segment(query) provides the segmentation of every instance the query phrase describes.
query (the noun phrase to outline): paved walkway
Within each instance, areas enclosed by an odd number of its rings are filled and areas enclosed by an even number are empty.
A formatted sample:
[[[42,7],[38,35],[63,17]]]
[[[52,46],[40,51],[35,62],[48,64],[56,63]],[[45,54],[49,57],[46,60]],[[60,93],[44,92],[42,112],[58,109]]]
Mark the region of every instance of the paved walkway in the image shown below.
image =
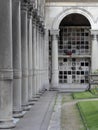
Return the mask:
[[[39,99],[35,104],[36,105],[32,106],[31,110],[27,112],[23,118],[21,119],[20,120],[16,125],[17,126],[13,129],[11,130],[47,130],[51,116],[51,115],[53,111],[54,100],[55,98],[56,92],[45,92]]]
[[[66,102],[62,105],[61,112],[61,117],[62,115],[61,120],[61,130],[84,130],[84,126],[81,120],[81,118],[79,114],[78,109],[76,107],[76,103],[72,98],[70,101]],[[71,97],[71,95],[69,94],[65,94],[64,98],[67,99]]]
[[[61,104],[62,96],[59,94],[56,99],[56,104],[55,102],[54,110],[51,117],[50,123],[48,129],[49,130],[60,130],[61,128],[60,124],[61,110]]]

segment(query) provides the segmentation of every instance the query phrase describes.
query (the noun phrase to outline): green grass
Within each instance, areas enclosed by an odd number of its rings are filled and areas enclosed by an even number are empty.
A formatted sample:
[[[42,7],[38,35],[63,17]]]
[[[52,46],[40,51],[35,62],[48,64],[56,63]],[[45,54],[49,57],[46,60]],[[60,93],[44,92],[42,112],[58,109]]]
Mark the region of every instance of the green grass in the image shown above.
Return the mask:
[[[83,121],[85,125],[88,129],[89,130],[98,130],[98,101],[86,101],[84,102],[80,102],[78,103],[78,107],[80,111]]]
[[[91,89],[91,93],[98,96],[98,86],[96,84],[96,87],[95,85],[93,89]]]
[[[94,98],[98,98],[98,95],[95,95],[95,94],[88,91],[84,91],[86,92],[73,93],[72,95],[74,99],[83,99]]]

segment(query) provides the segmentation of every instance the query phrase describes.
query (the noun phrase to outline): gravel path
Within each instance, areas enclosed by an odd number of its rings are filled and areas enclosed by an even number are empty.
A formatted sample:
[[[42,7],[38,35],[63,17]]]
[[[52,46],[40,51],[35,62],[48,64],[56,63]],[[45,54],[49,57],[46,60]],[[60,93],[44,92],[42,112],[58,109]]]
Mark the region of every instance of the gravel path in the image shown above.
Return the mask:
[[[70,101],[64,101],[66,102],[62,105],[61,110],[61,130],[85,130],[84,126],[82,122],[78,111],[76,107],[76,100],[75,102],[72,98],[71,100],[71,95],[69,94],[65,94],[64,96],[65,100],[68,99],[70,99]]]

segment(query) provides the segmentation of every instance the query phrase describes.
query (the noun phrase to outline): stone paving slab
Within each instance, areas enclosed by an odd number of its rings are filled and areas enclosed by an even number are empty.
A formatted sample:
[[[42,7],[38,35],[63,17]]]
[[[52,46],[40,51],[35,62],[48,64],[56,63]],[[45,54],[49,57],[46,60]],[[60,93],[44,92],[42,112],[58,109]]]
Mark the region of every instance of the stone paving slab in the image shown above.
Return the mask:
[[[54,105],[54,110],[52,114],[52,115],[48,129],[49,130],[60,130],[60,126],[61,128],[60,123],[61,109],[61,104],[62,96],[59,94],[57,97],[55,107]]]
[[[50,92],[45,92],[35,104],[35,105],[32,106],[31,110],[27,112],[23,118],[21,119],[20,120],[16,125],[17,126],[13,129],[11,130],[47,130],[51,116],[51,115],[53,111],[53,107],[55,98],[56,92],[52,92],[48,91]]]

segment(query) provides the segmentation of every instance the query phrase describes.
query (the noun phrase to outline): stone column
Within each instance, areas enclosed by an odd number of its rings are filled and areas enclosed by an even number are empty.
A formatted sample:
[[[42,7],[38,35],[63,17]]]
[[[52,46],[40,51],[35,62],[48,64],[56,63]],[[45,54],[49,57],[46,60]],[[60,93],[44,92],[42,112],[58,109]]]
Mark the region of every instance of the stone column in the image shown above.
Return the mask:
[[[42,60],[41,55],[41,43],[42,45],[41,40],[41,27],[39,25],[39,44],[38,42],[39,50],[39,64],[38,69],[39,67],[38,72],[39,85],[39,92],[41,92],[41,64]]]
[[[36,82],[37,92],[38,95],[39,91],[39,24],[37,22],[37,31],[36,29],[37,33],[37,37],[36,48]]]
[[[52,78],[51,85],[52,83],[52,88],[58,88],[58,39],[59,31],[57,30],[51,30],[51,32],[50,32],[52,36]]]
[[[14,74],[13,72],[14,77],[13,82],[13,109],[14,117],[19,117],[23,116],[22,112],[21,101],[21,79],[22,75],[21,70],[21,4],[20,0],[15,0],[11,1],[13,2],[13,21],[12,19],[13,25],[13,29],[12,27],[13,31],[13,68]]]
[[[41,68],[40,67],[41,71],[40,76],[41,78],[41,91],[43,92],[45,80],[44,73],[44,68],[45,70],[44,66],[43,66],[45,61],[44,56],[44,50],[45,52],[44,48],[45,44],[44,46],[43,34],[43,30],[41,26],[41,40],[40,38],[41,42],[41,48],[40,46],[41,50],[41,55],[40,53],[41,57],[41,62],[40,60],[41,66],[40,64]]]
[[[40,95],[42,93],[42,89],[43,89],[43,75],[42,74],[43,74],[42,62],[43,63],[43,55],[42,54],[43,54],[43,49],[42,49],[42,46],[43,46],[43,41],[42,41],[42,28],[40,24],[40,28],[39,28],[39,40],[40,42],[39,42],[39,86],[40,86],[40,92],[39,92]],[[40,23],[41,24],[41,23]]]
[[[37,39],[36,36],[37,38],[36,31],[36,22],[33,18],[33,45],[32,43],[33,47],[33,53],[32,51],[33,57],[33,59],[32,57],[33,61],[33,97],[35,97],[37,92],[36,87],[36,43]]]
[[[42,36],[43,46],[43,76],[44,78],[43,79],[44,83],[43,81],[43,86],[46,90],[47,89],[47,85],[46,87],[47,83],[46,84],[47,81],[47,77],[46,72],[47,74],[46,70],[47,71],[46,65],[47,61],[46,56],[47,58],[47,50],[45,42],[45,38],[44,27],[43,30]]]
[[[49,89],[49,37],[48,30],[45,29],[45,37],[44,35],[45,39],[44,37],[45,43],[45,53],[46,57],[45,62],[46,60],[46,82],[45,86],[48,91]]]
[[[97,59],[98,53],[98,30],[91,30],[92,40],[92,56],[91,61],[92,59],[91,64],[91,71],[94,72],[97,70],[98,70],[98,57]]]
[[[28,106],[28,26],[27,11],[27,5],[23,3],[22,4],[21,19],[21,38],[22,52],[22,104],[23,110],[28,110],[29,109]]]
[[[42,71],[41,75],[42,79],[42,89],[44,90],[45,85],[44,87],[46,80],[45,82],[45,78],[44,71],[45,73],[44,69],[45,71],[44,65],[45,61],[44,56],[45,58],[45,53],[43,52],[45,52],[44,48],[45,50],[45,46],[44,42],[45,44],[44,40],[44,36],[43,27],[42,30],[40,31],[42,31],[41,35],[41,39],[42,43],[41,50],[42,60],[41,67]]]
[[[32,68],[33,69],[32,59],[33,61],[32,56],[32,12],[29,12],[29,21],[28,19],[29,23],[28,22],[29,26],[29,40],[28,53],[28,57],[29,63],[28,67],[29,69],[29,73],[28,86],[28,92],[29,100],[29,104],[31,104],[32,106],[33,102],[32,104],[33,93],[32,82],[33,76],[32,78],[33,72]]]
[[[13,108],[12,110],[13,96],[13,92],[12,85],[13,75],[12,58],[12,0],[0,0],[0,129],[2,129],[11,128],[15,126],[15,124],[13,124],[12,118],[12,114]]]

